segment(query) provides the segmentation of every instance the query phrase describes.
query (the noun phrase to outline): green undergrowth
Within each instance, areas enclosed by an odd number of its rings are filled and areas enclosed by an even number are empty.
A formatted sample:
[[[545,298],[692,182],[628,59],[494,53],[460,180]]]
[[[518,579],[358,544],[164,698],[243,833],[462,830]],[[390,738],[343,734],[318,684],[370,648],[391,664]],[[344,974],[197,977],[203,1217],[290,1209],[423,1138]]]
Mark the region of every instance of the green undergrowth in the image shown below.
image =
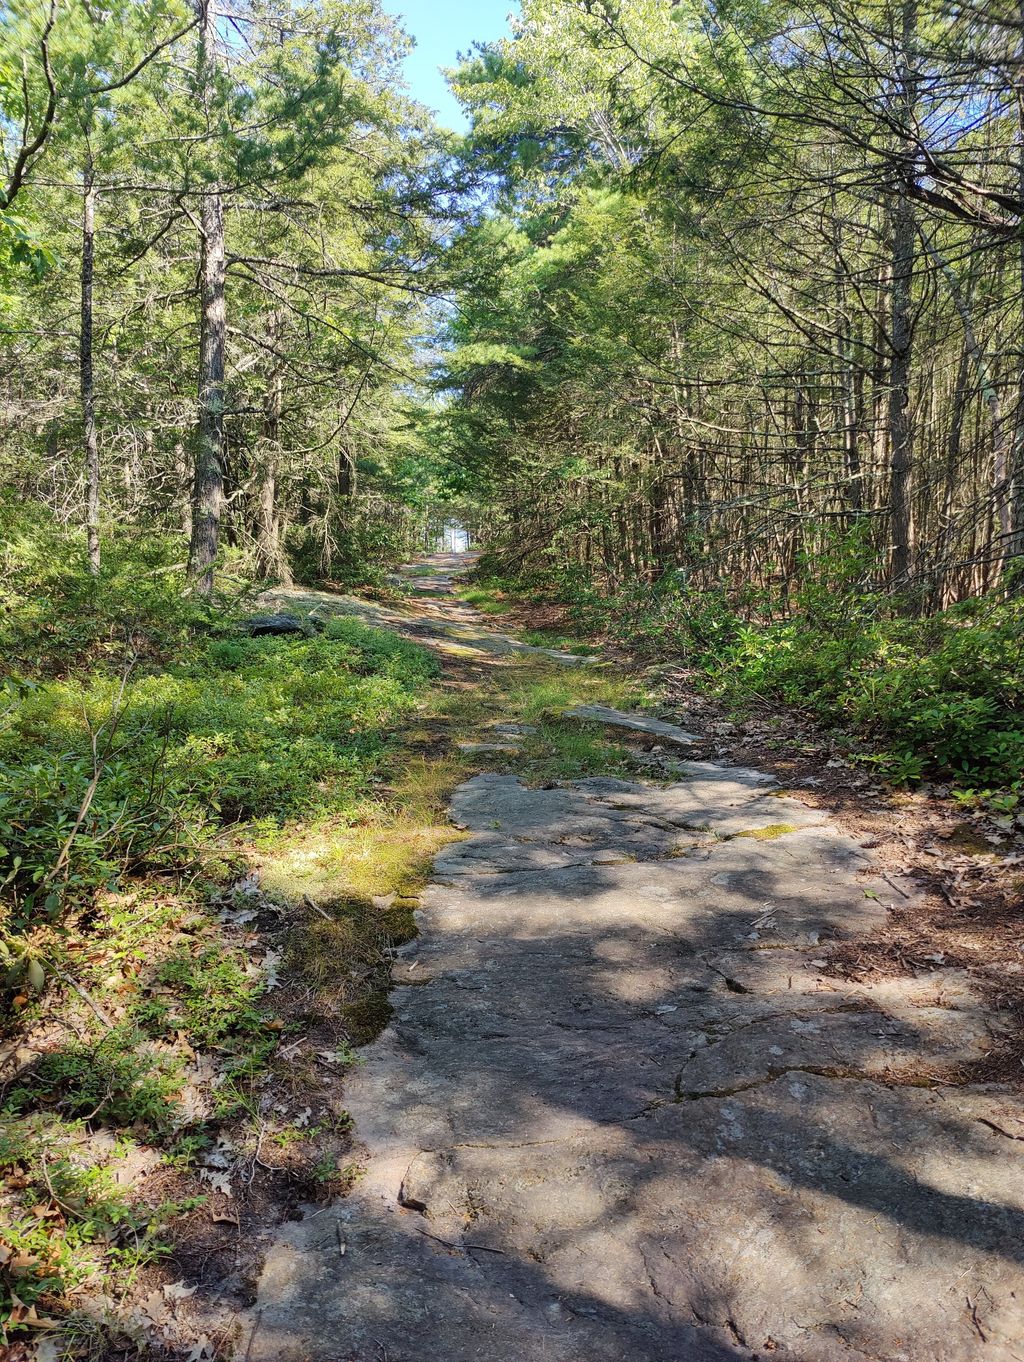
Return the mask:
[[[507,614],[513,609],[517,599],[521,601],[524,593],[516,584],[495,576],[490,577],[476,574],[471,582],[460,584],[458,594],[460,599],[487,614],[496,615]],[[581,634],[569,634],[561,630],[537,628],[516,628],[516,638],[531,646],[555,649],[579,655],[588,655],[599,651],[596,645]]]
[[[519,723],[538,729],[523,741],[523,752],[505,764],[532,783],[625,770],[623,749],[605,739],[600,726],[562,718],[563,710],[577,704],[631,705],[637,698],[633,684],[602,669],[567,668],[540,658],[515,654],[489,664],[470,680],[450,679],[429,689],[403,729],[400,746],[383,769],[373,797],[362,805],[357,819],[316,818],[261,834],[256,843],[265,887],[289,899],[311,899],[325,909],[393,897],[400,903],[416,903],[438,849],[461,834],[448,822],[448,805],[455,786],[481,768],[479,760],[458,750],[457,742],[501,738],[488,730],[497,723]],[[307,930],[315,935],[324,930],[311,918]]]
[[[422,879],[441,837],[445,790],[458,778],[405,754],[402,737],[437,688],[437,661],[418,646],[349,618],[332,620],[320,635],[249,639],[236,624],[241,591],[206,604],[189,596],[173,541],[111,541],[99,579],[88,576],[81,540],[38,518],[26,521],[5,510],[0,608],[0,1337],[12,1337],[52,1315],[72,1338],[83,1297],[123,1298],[146,1265],[171,1252],[195,1208],[225,1194],[236,1165],[265,1174],[269,1141],[291,1180],[325,1188],[343,1181],[347,1126],[323,1098],[322,1068],[287,1049],[313,1035],[339,1073],[351,1059],[350,1046],[379,1029],[381,987],[390,950],[414,929],[408,883]],[[268,847],[295,853],[326,828],[339,872],[338,900],[314,915],[300,894],[274,894],[258,875]],[[313,917],[321,931],[314,965],[297,943]],[[356,846],[365,853],[365,874],[345,858]],[[280,1088],[281,1099],[267,1115],[262,1094]],[[324,986],[310,991],[307,964]]]
[[[537,629],[518,629],[515,634],[521,641],[532,646],[554,649],[582,656],[594,655],[600,651],[595,644],[557,630]]]
[[[567,668],[561,664],[531,662],[521,664],[504,690],[506,712],[513,720],[537,730],[523,738],[521,755],[509,761],[510,767],[532,784],[578,779],[593,775],[625,776],[636,769],[626,749],[598,724],[564,716],[564,711],[576,705],[595,704],[627,709],[638,705],[643,698],[635,682],[617,675],[609,669]]]
[[[0,731],[0,832],[7,927],[18,931],[132,872],[180,873],[201,866],[225,826],[252,819],[280,820],[317,811],[344,814],[364,799],[387,754],[396,722],[415,708],[432,672],[431,659],[410,645],[350,620],[338,620],[319,638],[213,638],[161,664],[72,671],[58,678],[9,677],[6,686],[8,706]]]
[[[636,771],[635,765],[622,745],[606,737],[600,725],[569,719],[547,719],[538,724],[537,732],[524,740],[521,762],[516,767],[530,783],[580,779],[592,775],[624,777]]]
[[[486,614],[498,616],[508,613],[512,608],[512,602],[505,599],[499,586],[478,582],[460,585],[458,593],[460,599]]]
[[[856,541],[845,541],[817,560],[805,562],[785,599],[764,592],[693,589],[683,573],[667,573],[655,584],[633,581],[608,594],[577,576],[523,583],[521,589],[537,598],[560,599],[581,631],[608,638],[646,661],[678,663],[692,669],[695,682],[718,696],[739,715],[768,707],[848,734],[854,755],[901,785],[932,777],[951,782],[962,791],[1008,792],[1001,797],[1016,800],[1024,788],[1024,599],[974,599],[926,617],[888,594],[863,588],[864,565]]]

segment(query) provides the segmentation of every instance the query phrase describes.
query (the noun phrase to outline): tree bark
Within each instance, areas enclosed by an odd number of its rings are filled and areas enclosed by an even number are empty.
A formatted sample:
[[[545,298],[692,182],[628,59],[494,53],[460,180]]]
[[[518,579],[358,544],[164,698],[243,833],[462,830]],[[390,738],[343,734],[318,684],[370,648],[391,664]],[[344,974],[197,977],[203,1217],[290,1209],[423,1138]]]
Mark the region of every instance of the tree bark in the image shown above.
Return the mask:
[[[227,319],[225,289],[226,267],[223,200],[219,187],[213,183],[203,193],[200,214],[200,306],[201,310],[198,388],[198,422],[193,499],[192,531],[188,571],[202,594],[209,595],[213,586],[213,566],[217,555],[224,494],[224,386]],[[216,65],[216,16],[211,0],[203,0],[199,59],[200,89],[208,89]]]
[[[1005,545],[1004,568],[1010,575],[1011,588],[1016,595],[1024,591],[1024,343],[1018,346],[1017,373],[1017,405],[1010,456],[1009,474],[1010,482],[1007,497],[1009,512],[1009,532]],[[1024,197],[1024,80],[1020,80],[1015,90],[1017,117],[1017,170],[1019,191]],[[1017,254],[1018,298],[1024,302],[1024,233],[1021,233]],[[1018,53],[1018,72],[1024,70],[1024,1],[1020,2],[1018,13],[1022,37]]]
[[[280,524],[277,502],[277,474],[280,452],[280,421],[283,391],[282,377],[279,365],[276,360],[269,376],[264,399],[262,448],[259,452],[259,467],[255,511],[255,533],[258,571],[262,577],[279,580],[286,585],[292,585],[291,571],[281,545]],[[275,318],[270,331],[275,342],[280,339],[279,319]]]
[[[86,523],[89,569],[94,576],[99,574],[101,562],[100,527],[100,470],[98,436],[96,421],[93,358],[93,302],[95,227],[95,189],[91,155],[87,160],[83,178],[82,246],[80,303],[79,369],[87,495],[86,500]]]
[[[352,503],[355,499],[357,488],[357,470],[355,460],[352,454],[343,444],[339,449],[337,469],[337,481],[339,496],[344,504],[344,512],[347,524]]]
[[[891,349],[889,393],[891,577],[895,584],[905,583],[912,565],[913,543],[912,491],[914,454],[910,399],[910,386],[913,336],[912,291],[915,262],[916,221],[911,195],[914,173],[913,152],[910,134],[914,116],[916,75],[912,61],[917,19],[917,0],[903,0],[901,46],[897,76],[898,115],[905,133],[898,163],[891,219],[892,247],[891,321],[890,337]]]

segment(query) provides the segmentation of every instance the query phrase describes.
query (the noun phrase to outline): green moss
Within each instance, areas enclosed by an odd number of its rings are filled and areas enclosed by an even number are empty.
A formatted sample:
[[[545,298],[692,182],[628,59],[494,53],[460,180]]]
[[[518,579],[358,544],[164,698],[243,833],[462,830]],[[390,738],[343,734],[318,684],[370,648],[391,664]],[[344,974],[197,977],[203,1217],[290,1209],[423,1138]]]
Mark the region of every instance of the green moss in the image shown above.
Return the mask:
[[[745,830],[735,834],[736,838],[748,838],[758,840],[770,840],[798,831],[794,825],[782,823],[768,825],[762,828]]]
[[[286,947],[287,966],[338,1006],[351,1042],[363,1045],[380,1033],[390,1017],[391,962],[394,948],[415,938],[417,931],[414,914],[419,900],[411,895],[396,897],[388,907],[378,906],[371,897],[348,895],[310,911],[308,919],[291,931]]]
[[[410,898],[398,898],[393,905],[382,913],[382,925],[391,943],[396,946],[402,945],[414,939],[418,933],[415,917],[415,912],[418,906],[418,899]]]
[[[342,1013],[346,1028],[353,1043],[357,1045],[364,1045],[370,1043],[385,1029],[393,1013],[386,991],[376,991],[343,1008]]]

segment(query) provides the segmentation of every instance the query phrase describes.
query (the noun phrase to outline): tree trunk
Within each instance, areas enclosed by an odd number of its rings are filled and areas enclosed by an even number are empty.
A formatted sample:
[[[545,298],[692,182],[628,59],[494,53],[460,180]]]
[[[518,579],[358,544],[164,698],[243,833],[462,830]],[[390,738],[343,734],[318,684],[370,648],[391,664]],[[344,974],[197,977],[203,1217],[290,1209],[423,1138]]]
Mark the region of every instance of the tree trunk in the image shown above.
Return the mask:
[[[203,594],[209,595],[213,585],[213,565],[218,551],[219,529],[224,496],[224,389],[226,330],[225,276],[226,272],[223,200],[218,187],[211,185],[203,192],[200,216],[200,303],[201,309],[198,386],[198,423],[193,500],[192,534],[189,557],[189,573]],[[216,61],[216,15],[210,0],[202,4],[202,30],[199,59],[201,89],[211,81]]]
[[[1000,575],[1004,556],[1012,537],[1011,478],[1013,452],[1009,445],[998,391],[991,374],[988,358],[976,334],[968,298],[961,289],[954,271],[932,243],[925,241],[927,253],[943,277],[954,305],[963,325],[965,350],[976,370],[979,389],[983,400],[990,413],[993,451],[992,480],[992,493],[998,529],[998,542],[995,548],[996,576]]]
[[[283,388],[280,366],[275,361],[264,398],[263,429],[263,447],[258,454],[260,458],[255,511],[255,532],[258,570],[261,576],[282,581],[286,585],[292,585],[291,572],[280,542],[280,525],[277,503],[277,473],[280,451],[280,422]],[[276,319],[270,331],[275,342],[279,339],[280,329]]]
[[[1017,405],[1011,449],[1009,470],[1010,484],[1007,497],[1009,512],[1009,533],[1005,546],[1005,569],[1010,575],[1011,586],[1015,593],[1024,592],[1024,345],[1018,348],[1017,375]],[[1024,197],[1024,80],[1020,80],[1015,91],[1017,110],[1017,168],[1019,193]],[[1024,232],[1019,240],[1017,260],[1019,305],[1024,299]],[[1024,71],[1024,36],[1018,52],[1018,71]],[[1024,0],[1018,7],[1018,18],[1021,26],[1020,33],[1024,35]]]
[[[898,116],[905,134],[899,160],[891,219],[892,245],[891,326],[890,335],[891,350],[889,394],[891,578],[897,584],[905,583],[912,565],[913,545],[912,494],[913,474],[913,433],[910,409],[910,386],[913,336],[912,300],[916,225],[910,190],[914,173],[913,152],[910,139],[914,111],[916,78],[912,56],[917,21],[916,0],[904,0],[902,12],[902,38],[897,81]]]
[[[843,271],[842,240],[842,227],[834,189],[830,197],[834,224],[833,238],[837,360],[840,388],[839,406],[843,445],[842,496],[840,502],[856,515],[863,508],[863,487],[858,432],[857,374],[853,358],[853,342],[852,329],[848,313],[846,282]]]
[[[337,481],[339,496],[344,505],[344,511],[345,523],[348,524],[351,505],[355,498],[357,487],[357,470],[354,458],[347,448],[343,444],[339,449],[337,472]]]
[[[98,437],[96,422],[93,362],[93,306],[95,207],[96,192],[94,187],[92,162],[89,156],[83,178],[83,195],[79,357],[80,384],[87,493],[86,504],[86,523],[89,569],[94,576],[99,574],[101,562],[100,531],[100,471]]]

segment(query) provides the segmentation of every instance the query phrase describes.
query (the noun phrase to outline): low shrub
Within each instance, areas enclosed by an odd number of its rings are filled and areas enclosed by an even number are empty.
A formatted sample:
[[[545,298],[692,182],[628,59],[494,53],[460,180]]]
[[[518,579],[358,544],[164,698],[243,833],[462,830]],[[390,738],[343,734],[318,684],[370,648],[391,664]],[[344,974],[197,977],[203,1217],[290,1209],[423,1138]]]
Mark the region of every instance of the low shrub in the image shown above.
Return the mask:
[[[233,632],[232,617],[183,600],[180,580],[164,575],[160,587],[136,589],[155,550],[131,544],[109,552],[110,574],[94,585],[76,554],[51,526],[39,531],[53,558],[27,532],[13,556],[14,568],[4,579],[4,636],[23,662],[28,651],[16,643],[43,627],[49,640],[36,665],[11,672],[0,686],[0,930],[19,931],[104,887],[113,888],[124,874],[194,870],[223,827],[247,819],[271,825],[307,813],[342,814],[368,793],[390,745],[393,730],[437,670],[435,661],[422,649],[352,618],[332,621],[321,636],[247,638]],[[133,638],[112,639],[113,601],[120,592],[131,602]],[[49,596],[56,572],[67,591],[62,604]]]
[[[739,709],[759,701],[803,711],[822,722],[860,735],[877,750],[870,757],[887,776],[903,783],[934,775],[967,786],[1008,787],[1020,782],[1024,768],[1024,601],[999,599],[971,600],[930,618],[905,618],[890,595],[869,588],[864,545],[856,535],[830,544],[815,560],[805,559],[787,597],[772,600],[744,591],[692,589],[684,572],[669,572],[654,583],[633,581],[606,595],[578,573],[548,586],[567,605],[580,628],[599,633],[644,658],[678,661],[696,670],[704,684]]]
[[[1024,764],[1024,608],[1020,603],[991,601],[983,617],[973,608],[956,608],[927,620],[861,619],[857,628],[836,633],[803,617],[785,624],[741,627],[736,640],[719,655],[712,681],[723,694],[741,704],[756,696],[808,709],[822,720],[859,731],[885,750],[880,754],[881,769],[906,781],[932,774],[964,783],[1004,786],[1020,779]]]
[[[179,538],[148,533],[108,537],[104,544],[101,574],[94,578],[86,569],[86,548],[83,535],[59,525],[41,508],[0,500],[0,675],[55,675],[79,666],[121,660],[136,655],[145,660],[163,659],[188,646],[197,632],[222,627],[228,602],[222,598],[209,602],[188,593],[184,577],[183,547]]]

